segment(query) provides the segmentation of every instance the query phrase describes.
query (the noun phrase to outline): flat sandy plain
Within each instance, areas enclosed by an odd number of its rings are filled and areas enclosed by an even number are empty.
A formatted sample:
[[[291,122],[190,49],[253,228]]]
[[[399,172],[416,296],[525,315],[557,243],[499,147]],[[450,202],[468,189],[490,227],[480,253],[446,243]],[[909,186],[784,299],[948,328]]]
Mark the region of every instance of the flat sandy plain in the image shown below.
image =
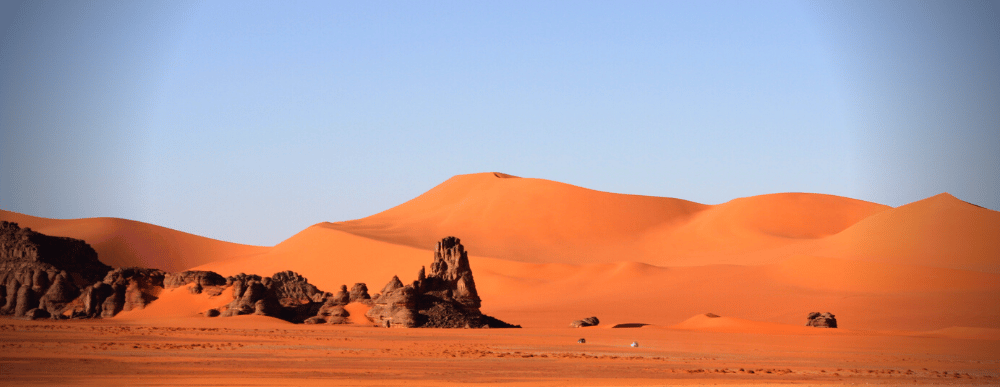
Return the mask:
[[[203,311],[230,302],[227,291],[213,299],[179,289],[164,290],[150,306],[105,320],[49,321],[0,320],[0,375],[5,384],[180,385],[370,385],[511,384],[550,385],[768,384],[1000,384],[1000,213],[971,204],[944,193],[895,208],[849,198],[811,193],[767,194],[710,206],[680,199],[601,192],[543,179],[519,178],[497,172],[456,176],[408,202],[362,219],[314,224],[275,246],[249,246],[219,241],[149,224],[119,218],[49,219],[0,210],[0,218],[46,234],[84,239],[112,267],[142,266],[175,272],[190,269],[269,276],[283,270],[295,270],[325,292],[364,281],[374,295],[394,274],[407,284],[432,260],[435,242],[446,236],[458,236],[467,249],[484,313],[525,328],[505,330],[380,329],[359,321],[347,326],[303,326],[263,317],[205,318]],[[809,312],[831,312],[837,316],[838,330],[804,327]],[[570,321],[597,315],[602,325],[581,329],[567,328]],[[643,328],[609,328],[618,323],[645,323]]]
[[[184,319],[165,321],[46,321],[0,320],[1,358],[4,385],[452,385],[456,384],[589,385],[756,385],[784,384],[807,385],[997,385],[1000,381],[997,353],[999,341],[938,337],[916,334],[843,331],[813,334],[738,333],[651,327],[618,329],[604,328],[532,328],[499,330],[391,329],[351,326],[306,326],[289,324],[263,317],[250,316],[227,319]],[[635,340],[640,344],[636,349],[628,345]],[[577,344],[578,338],[586,338],[586,344]]]

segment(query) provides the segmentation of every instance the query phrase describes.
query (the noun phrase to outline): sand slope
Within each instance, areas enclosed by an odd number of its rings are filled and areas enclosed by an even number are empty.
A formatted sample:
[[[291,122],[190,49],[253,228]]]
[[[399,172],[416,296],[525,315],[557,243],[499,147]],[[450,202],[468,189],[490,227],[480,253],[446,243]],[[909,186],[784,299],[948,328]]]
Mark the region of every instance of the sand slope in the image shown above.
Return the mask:
[[[291,270],[305,275],[311,283],[326,291],[335,292],[341,284],[350,287],[357,282],[366,282],[372,295],[377,292],[396,274],[405,284],[414,281],[421,266],[429,266],[433,259],[432,251],[387,243],[361,237],[330,228],[325,224],[314,225],[260,254],[207,263],[196,268],[200,270],[211,270],[227,276],[243,272],[268,276],[280,271]]]
[[[352,221],[331,223],[329,227],[374,239],[424,249],[443,236],[457,235],[484,256],[534,263],[590,263],[631,261],[662,265],[694,265],[731,262],[733,253],[755,253],[763,249],[780,249],[761,260],[772,262],[787,255],[782,248],[834,234],[871,215],[886,210],[887,206],[828,195],[798,193],[767,195],[737,199],[714,207],[679,199],[607,193],[541,179],[517,178],[495,172],[456,176],[412,200],[376,215]]]
[[[45,234],[75,238],[84,240],[96,250],[101,261],[114,267],[123,267],[136,266],[156,268],[168,271],[180,271],[212,261],[264,252],[268,248],[224,242],[146,223],[116,218],[52,219],[30,216],[8,211],[0,210],[0,220],[11,221]]]
[[[482,173],[456,176],[412,200],[384,212],[359,220],[331,223],[329,227],[374,239],[419,248],[431,246],[443,236],[457,235],[469,246],[475,246],[480,255],[527,262],[547,262],[578,263],[632,260],[636,257],[623,257],[620,250],[637,242],[644,232],[668,224],[681,224],[708,206],[679,199],[606,193],[541,179],[519,178],[501,174]]]
[[[824,255],[879,262],[915,264],[934,267],[973,270],[1000,274],[1000,213],[964,202],[947,193],[935,196],[874,215],[831,237],[818,253]]]
[[[833,312],[846,329],[930,331],[944,329],[998,329],[1000,289],[1000,213],[974,206],[945,194],[896,208],[837,196],[797,193],[755,196],[710,206],[678,199],[606,193],[545,180],[489,173],[457,176],[409,202],[364,219],[314,225],[272,248],[234,245],[134,222],[112,219],[55,221],[4,212],[4,217],[34,219],[28,226],[53,234],[81,237],[114,259],[157,267],[198,268],[231,275],[243,272],[268,276],[283,270],[298,271],[323,290],[336,291],[338,287],[364,281],[374,295],[395,275],[408,284],[421,266],[429,266],[436,241],[447,235],[459,236],[467,248],[485,313],[528,327],[565,327],[570,321],[596,315],[606,324],[622,323],[677,324],[704,312],[765,323],[802,326],[808,312]],[[139,246],[121,251],[108,246]]]

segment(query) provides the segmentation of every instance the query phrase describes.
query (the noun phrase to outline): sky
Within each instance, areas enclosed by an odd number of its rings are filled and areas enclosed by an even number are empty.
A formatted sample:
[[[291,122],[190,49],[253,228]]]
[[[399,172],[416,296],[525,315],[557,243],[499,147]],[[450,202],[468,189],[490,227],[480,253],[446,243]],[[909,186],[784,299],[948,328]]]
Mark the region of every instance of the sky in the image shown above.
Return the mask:
[[[367,2],[325,1],[3,1],[0,5],[0,209],[51,218],[118,217],[151,223],[221,240],[272,246],[315,223],[361,218],[396,206],[459,174],[495,171],[562,182],[608,192],[674,197],[713,205],[741,197],[782,192],[824,193],[898,206],[945,192],[991,210],[1000,210],[1000,7],[997,1],[674,1],[389,1]]]

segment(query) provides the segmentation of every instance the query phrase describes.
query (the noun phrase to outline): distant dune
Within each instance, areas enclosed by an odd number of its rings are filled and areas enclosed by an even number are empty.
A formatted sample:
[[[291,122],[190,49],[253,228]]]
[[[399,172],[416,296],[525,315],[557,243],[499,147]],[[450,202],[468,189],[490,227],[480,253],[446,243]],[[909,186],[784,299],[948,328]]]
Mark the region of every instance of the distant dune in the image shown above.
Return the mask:
[[[980,271],[991,273],[1000,273],[1000,213],[964,202],[947,193],[935,196],[880,213],[858,222],[842,232],[831,237],[819,252],[825,255],[878,262],[914,264],[935,267]]]
[[[482,256],[536,263],[590,263],[632,261],[660,265],[699,265],[734,261],[733,254],[750,253],[767,256],[762,261],[776,261],[789,248],[840,232],[866,217],[891,208],[883,205],[829,195],[796,193],[768,195],[737,199],[720,205],[710,206],[679,199],[607,193],[541,179],[500,178],[491,172],[454,177],[413,200],[378,214],[352,221],[331,223],[330,227],[368,238],[419,248],[430,246],[439,235],[459,235]]]
[[[224,275],[233,275],[241,272],[268,275],[285,270],[292,270],[306,275],[310,282],[327,291],[335,291],[341,285],[351,286],[354,282],[365,282],[373,293],[378,292],[396,274],[406,284],[415,280],[420,267],[429,265],[433,259],[432,246],[422,249],[388,243],[358,236],[330,228],[324,222],[308,228],[269,249],[267,253],[212,262],[196,267],[201,270],[212,270]]]
[[[608,193],[541,179],[520,178],[496,172],[456,176],[406,203],[363,219],[314,225],[273,247],[246,246],[212,240],[152,225],[118,219],[51,220],[0,211],[0,217],[46,233],[83,239],[92,244],[104,262],[115,266],[138,265],[174,271],[196,267],[229,276],[241,272],[268,275],[285,270],[295,270],[326,291],[364,281],[375,294],[396,274],[405,283],[415,280],[418,268],[431,262],[434,243],[447,235],[458,236],[467,248],[485,314],[525,326],[562,327],[585,316],[598,316],[604,324],[637,322],[688,329],[730,329],[738,331],[802,331],[808,312],[834,312],[844,329],[935,331],[942,335],[991,336],[1000,326],[1000,214],[943,194],[896,208],[837,196],[803,193],[784,193],[741,198],[717,205],[706,205],[679,199]],[[724,319],[701,320],[706,311],[718,312]]]
[[[220,241],[150,224],[129,220],[114,218],[91,218],[62,220],[36,217],[0,210],[0,220],[10,221],[48,235],[69,237],[84,240],[96,250],[102,262],[115,267],[141,266],[171,271],[180,271],[209,262],[236,257],[262,253],[269,250],[265,247],[244,245]]]

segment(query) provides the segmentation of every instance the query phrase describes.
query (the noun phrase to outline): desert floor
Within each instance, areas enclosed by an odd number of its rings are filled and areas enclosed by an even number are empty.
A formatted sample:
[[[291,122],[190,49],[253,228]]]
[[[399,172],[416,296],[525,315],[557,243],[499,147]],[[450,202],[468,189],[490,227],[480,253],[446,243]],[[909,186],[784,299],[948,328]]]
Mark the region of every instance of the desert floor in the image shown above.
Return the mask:
[[[1000,381],[1000,341],[991,339],[965,339],[911,335],[899,332],[873,332],[819,329],[819,334],[732,333],[653,327],[614,329],[602,326],[585,328],[463,329],[388,329],[368,327],[294,325],[266,317],[244,316],[223,319],[191,318],[149,321],[130,320],[36,321],[0,319],[0,369],[4,385],[446,385],[458,384],[603,385],[840,385],[859,384],[896,385],[997,385]]]

